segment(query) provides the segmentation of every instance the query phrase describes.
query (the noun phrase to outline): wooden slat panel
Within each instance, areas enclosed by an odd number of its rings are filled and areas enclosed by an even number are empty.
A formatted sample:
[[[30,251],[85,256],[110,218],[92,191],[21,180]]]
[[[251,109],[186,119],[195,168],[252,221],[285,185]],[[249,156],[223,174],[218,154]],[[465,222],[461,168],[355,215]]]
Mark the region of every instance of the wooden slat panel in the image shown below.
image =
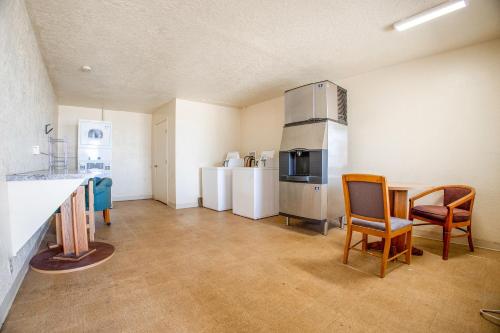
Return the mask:
[[[63,248],[64,255],[68,255],[74,252],[73,233],[72,222],[71,199],[71,194],[63,203],[60,207],[61,213],[61,237]]]
[[[88,213],[89,227],[89,235],[90,241],[94,242],[95,228],[95,222],[94,201],[94,195],[93,190],[94,180],[90,179],[88,183],[89,193],[89,209]]]
[[[56,236],[57,244],[63,246],[62,241],[61,222],[61,215],[60,213],[56,213],[55,216],[56,234]]]
[[[85,192],[83,186],[79,186],[76,192],[76,208],[75,206],[76,212],[76,216],[77,240],[78,248],[80,253],[88,251],[88,243],[86,223],[85,198]]]

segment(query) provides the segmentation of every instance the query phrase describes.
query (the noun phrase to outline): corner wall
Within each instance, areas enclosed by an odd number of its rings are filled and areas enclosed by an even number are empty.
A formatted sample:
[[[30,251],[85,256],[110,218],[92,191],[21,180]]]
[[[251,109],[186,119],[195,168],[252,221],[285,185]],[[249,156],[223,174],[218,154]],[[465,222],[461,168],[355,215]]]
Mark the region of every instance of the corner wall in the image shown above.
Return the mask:
[[[0,313],[0,327],[3,323],[21,282],[26,272],[28,261],[36,250],[39,240],[44,234],[45,229],[37,233],[15,257],[10,255],[10,231],[5,229],[9,226],[9,215],[7,201],[6,174],[46,169],[49,164],[45,155],[31,155],[31,149],[32,145],[39,145],[42,152],[47,150],[47,137],[44,132],[46,124],[51,123],[53,127],[57,129],[57,101],[37,44],[28,14],[23,1],[15,0],[1,0],[0,5],[0,151]],[[55,134],[55,130],[50,134]]]
[[[240,109],[236,108],[179,99],[175,99],[153,111],[153,126],[164,120],[167,120],[167,127],[168,153],[167,157],[168,171],[168,205],[176,209],[198,207],[198,199],[201,195],[201,167],[221,165],[228,151],[238,151],[240,146]]]
[[[273,150],[278,154],[280,146],[282,130],[284,123],[284,97],[279,97],[267,101],[246,107],[241,110],[241,145],[240,150],[245,156],[251,151],[256,151],[259,155],[262,151]]]
[[[348,91],[349,143],[349,158],[353,171],[385,174],[390,180],[431,185],[452,184],[468,184],[476,188],[477,194],[474,206],[473,234],[478,246],[500,249],[500,223],[497,212],[500,196],[500,39],[428,57],[342,80],[338,83]],[[416,227],[415,234],[438,239],[442,237],[439,229],[431,227]],[[466,239],[454,239],[459,243]]]
[[[238,151],[240,146],[240,109],[210,104],[176,99],[176,114],[175,118],[176,130],[175,136],[176,148],[176,208],[198,207],[198,199],[201,195],[201,167],[219,165],[225,159],[227,151]]]

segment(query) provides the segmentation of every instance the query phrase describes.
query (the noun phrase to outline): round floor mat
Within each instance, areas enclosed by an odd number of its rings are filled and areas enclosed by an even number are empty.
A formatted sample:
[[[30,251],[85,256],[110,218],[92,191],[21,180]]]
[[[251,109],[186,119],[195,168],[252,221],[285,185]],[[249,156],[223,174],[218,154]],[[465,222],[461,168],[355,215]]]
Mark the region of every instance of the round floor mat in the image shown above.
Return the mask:
[[[78,261],[64,261],[51,259],[62,251],[61,247],[46,250],[39,253],[32,258],[30,262],[30,265],[33,270],[38,272],[52,274],[65,273],[87,269],[98,265],[108,260],[114,253],[114,247],[110,244],[99,242],[89,242],[89,250],[95,249],[95,252],[92,253]]]

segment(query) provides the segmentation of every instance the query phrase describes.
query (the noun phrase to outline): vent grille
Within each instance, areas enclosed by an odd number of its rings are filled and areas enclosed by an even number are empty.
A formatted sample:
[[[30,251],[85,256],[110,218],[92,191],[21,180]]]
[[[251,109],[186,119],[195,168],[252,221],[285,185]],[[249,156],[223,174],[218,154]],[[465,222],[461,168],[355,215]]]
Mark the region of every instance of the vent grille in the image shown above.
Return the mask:
[[[337,87],[337,95],[338,115],[338,122],[347,125],[347,90],[340,87]]]

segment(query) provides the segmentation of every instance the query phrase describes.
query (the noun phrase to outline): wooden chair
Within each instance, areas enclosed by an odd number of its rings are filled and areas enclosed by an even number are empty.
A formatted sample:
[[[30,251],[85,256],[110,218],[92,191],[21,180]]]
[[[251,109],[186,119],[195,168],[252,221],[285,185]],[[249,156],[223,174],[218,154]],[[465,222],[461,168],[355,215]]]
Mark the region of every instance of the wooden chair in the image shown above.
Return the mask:
[[[470,252],[474,251],[472,238],[471,223],[472,210],[475,197],[475,189],[469,186],[463,185],[448,185],[435,187],[410,198],[409,219],[412,220],[416,219],[426,223],[415,224],[415,226],[427,225],[431,224],[443,227],[443,252],[442,256],[443,260],[448,260],[450,241],[452,237],[456,237],[467,236]],[[415,206],[415,200],[439,191],[444,191],[443,205],[423,205]],[[464,234],[452,235],[452,229],[459,229]]]
[[[384,238],[384,246],[381,258],[381,264],[380,277],[383,278],[387,267],[387,262],[395,259],[401,255],[405,254],[405,262],[410,265],[412,243],[411,239],[412,227],[412,222],[408,220],[390,216],[390,211],[388,189],[385,177],[376,175],[354,174],[347,174],[342,176],[347,224],[347,231],[343,259],[343,263],[347,264],[350,249],[359,250],[354,247],[362,242],[362,252],[378,256],[380,255],[367,251],[367,245],[368,235]],[[406,249],[389,258],[389,255],[392,239],[405,233],[406,241]],[[362,233],[362,240],[351,246],[352,232],[355,231]]]

